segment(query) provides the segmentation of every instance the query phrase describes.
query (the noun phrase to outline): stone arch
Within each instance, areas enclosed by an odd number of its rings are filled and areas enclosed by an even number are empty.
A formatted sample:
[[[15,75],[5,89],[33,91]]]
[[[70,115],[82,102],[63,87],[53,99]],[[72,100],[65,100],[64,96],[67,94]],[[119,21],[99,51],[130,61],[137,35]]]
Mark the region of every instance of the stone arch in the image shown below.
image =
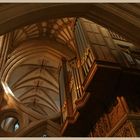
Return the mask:
[[[136,44],[139,44],[140,37],[138,35],[140,31],[139,12],[139,4],[100,4],[92,3],[94,4],[89,3],[85,4],[69,3],[61,3],[57,4],[53,3],[48,3],[44,4],[13,4],[5,5],[2,7],[7,7],[7,9],[0,12],[0,34],[3,34],[13,30],[19,27],[25,26],[25,25],[33,23],[37,21],[41,21],[45,19],[57,18],[64,17],[83,17],[91,20],[101,25],[111,29],[119,33]],[[18,10],[18,15],[17,13]]]
[[[18,120],[20,127],[16,132],[12,133],[4,130],[0,127],[0,135],[3,136],[7,135],[8,136],[15,136],[16,134],[17,133],[23,129],[24,125],[27,125],[27,115],[21,112],[19,112],[21,111],[15,108],[8,108],[3,110],[0,112],[1,119],[0,117],[0,126],[2,122],[2,121],[7,118],[10,117],[12,117]]]

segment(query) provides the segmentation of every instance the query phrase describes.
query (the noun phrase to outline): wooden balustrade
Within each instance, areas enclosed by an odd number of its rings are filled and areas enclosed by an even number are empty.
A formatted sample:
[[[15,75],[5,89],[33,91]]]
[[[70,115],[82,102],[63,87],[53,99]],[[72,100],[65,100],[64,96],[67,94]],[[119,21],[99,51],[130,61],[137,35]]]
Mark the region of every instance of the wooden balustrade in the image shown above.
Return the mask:
[[[88,73],[90,70],[90,69],[92,66],[94,62],[95,58],[91,49],[92,48],[87,48],[83,57],[81,61],[82,62],[81,65],[84,71],[85,77],[86,77]]]

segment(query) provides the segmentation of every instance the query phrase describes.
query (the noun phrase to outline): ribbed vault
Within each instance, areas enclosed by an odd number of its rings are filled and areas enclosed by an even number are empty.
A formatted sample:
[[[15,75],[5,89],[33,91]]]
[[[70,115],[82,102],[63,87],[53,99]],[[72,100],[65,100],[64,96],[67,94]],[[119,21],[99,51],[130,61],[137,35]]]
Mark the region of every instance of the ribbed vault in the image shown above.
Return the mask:
[[[58,76],[59,72],[60,58],[54,55],[47,51],[43,52],[34,52],[30,51],[34,54],[30,54],[26,56],[26,59],[22,60],[20,59],[21,62],[16,65],[15,66],[8,78],[8,84],[14,94],[22,103],[43,115],[49,115],[54,112],[59,112],[59,93]]]
[[[75,53],[76,53],[74,37],[73,33],[75,18],[64,18],[62,19],[57,19],[45,21],[25,26],[9,33],[11,42],[10,42],[8,54],[8,59],[3,70],[2,75],[2,81],[6,82],[14,94],[17,99],[26,106],[37,112],[42,115],[51,116],[55,113],[60,112],[59,81],[59,70],[61,66],[61,59],[64,57],[69,60],[75,57]]]
[[[15,31],[11,32],[11,38],[12,42],[10,48],[9,48],[10,50],[8,51],[12,51],[22,43],[26,41],[28,41],[32,39],[38,39],[43,38],[51,40],[54,40],[62,44],[66,44],[72,51],[75,51],[75,45],[73,32],[72,32],[74,27],[75,19],[76,18],[63,18],[61,19],[53,19],[41,22],[28,25],[22,28],[16,29]]]

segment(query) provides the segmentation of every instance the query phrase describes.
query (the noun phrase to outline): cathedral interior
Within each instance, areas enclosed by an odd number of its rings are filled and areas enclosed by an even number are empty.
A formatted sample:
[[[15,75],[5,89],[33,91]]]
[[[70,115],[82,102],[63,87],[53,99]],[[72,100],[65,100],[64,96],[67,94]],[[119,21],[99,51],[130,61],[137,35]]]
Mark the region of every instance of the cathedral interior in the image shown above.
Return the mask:
[[[140,137],[140,45],[140,4],[136,3],[131,4],[127,3],[87,3],[83,4],[71,3],[21,3],[1,3],[0,6],[0,93],[0,137]]]

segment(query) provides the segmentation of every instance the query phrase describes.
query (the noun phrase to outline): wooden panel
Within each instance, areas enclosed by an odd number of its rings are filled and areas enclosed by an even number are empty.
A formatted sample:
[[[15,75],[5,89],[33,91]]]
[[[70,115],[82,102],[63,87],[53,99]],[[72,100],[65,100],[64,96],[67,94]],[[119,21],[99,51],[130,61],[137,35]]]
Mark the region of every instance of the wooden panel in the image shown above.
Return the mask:
[[[134,137],[135,135],[134,129],[132,123],[130,121],[126,121],[121,127],[122,128],[119,128],[117,132],[112,136],[116,137]]]
[[[93,132],[93,136],[96,137],[105,137],[108,132],[110,131],[110,126],[108,118],[106,114],[101,118],[100,119],[96,124],[95,128]]]
[[[98,44],[101,45],[106,45],[105,41],[101,35],[102,34],[95,34],[97,41]]]
[[[117,102],[118,102],[116,106],[114,106],[112,110],[108,115],[111,126],[112,129],[121,119],[126,113],[125,109],[124,108],[120,99],[121,98],[117,98]]]
[[[111,52],[116,60],[116,62],[117,62],[123,66],[125,66],[125,63],[121,54],[120,54],[118,50],[114,49],[112,49]]]
[[[100,61],[105,60],[104,54],[102,50],[100,45],[92,45],[92,49],[95,56],[96,60],[102,60]],[[95,50],[95,48],[96,48],[96,49]]]
[[[98,25],[92,22],[90,22],[91,27],[93,32],[96,33],[100,33],[98,27],[96,26]]]
[[[114,45],[112,40],[108,37],[106,37],[104,38],[106,42],[108,47],[112,49],[116,49],[115,45]]]
[[[117,105],[114,101],[114,105],[115,104],[113,108],[110,108],[110,113],[107,113],[102,116],[99,120],[94,127],[93,132],[93,136],[96,137],[103,137],[108,136],[108,135],[116,126],[121,120],[126,113],[126,111],[124,107],[122,101],[124,100],[121,100],[121,97],[117,97]],[[114,132],[118,131],[119,130],[115,130]]]
[[[102,34],[104,37],[109,37],[109,34],[107,29],[101,26],[99,26]]]
[[[89,22],[84,22],[84,28],[87,29],[85,30],[90,32],[92,29]]]
[[[134,117],[134,120],[132,120],[132,124],[134,125],[135,131],[137,137],[140,137],[140,114],[139,117]]]
[[[87,32],[88,37],[91,44],[98,44],[98,42],[96,37],[94,33],[92,32]]]
[[[106,61],[110,62],[114,62],[115,64],[115,61],[114,56],[113,58],[111,52],[108,47],[104,46],[102,46],[102,50],[104,54],[105,58]]]
[[[80,24],[81,22],[81,26],[82,26],[86,37],[89,43],[89,44],[93,51],[93,53],[95,56],[96,60],[104,61],[115,62],[117,61],[115,60],[110,48],[115,48],[112,40],[108,33],[107,29],[104,28],[98,25],[93,22],[86,20],[86,21],[82,19],[79,20]],[[95,53],[97,54],[94,54]]]

